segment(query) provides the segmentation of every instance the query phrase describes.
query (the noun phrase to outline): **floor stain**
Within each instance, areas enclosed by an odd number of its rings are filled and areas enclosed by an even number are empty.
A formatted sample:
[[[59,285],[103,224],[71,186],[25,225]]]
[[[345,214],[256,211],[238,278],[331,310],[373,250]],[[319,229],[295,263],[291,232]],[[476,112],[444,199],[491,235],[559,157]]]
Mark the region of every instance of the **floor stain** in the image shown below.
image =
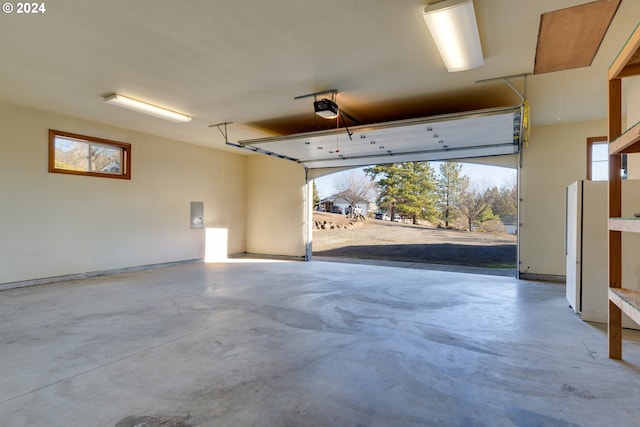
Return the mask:
[[[576,388],[572,386],[567,384],[563,384],[561,388],[561,390],[565,393],[573,395],[582,398],[591,400],[593,399],[597,399],[597,396],[596,396],[592,393],[588,391],[580,391]]]

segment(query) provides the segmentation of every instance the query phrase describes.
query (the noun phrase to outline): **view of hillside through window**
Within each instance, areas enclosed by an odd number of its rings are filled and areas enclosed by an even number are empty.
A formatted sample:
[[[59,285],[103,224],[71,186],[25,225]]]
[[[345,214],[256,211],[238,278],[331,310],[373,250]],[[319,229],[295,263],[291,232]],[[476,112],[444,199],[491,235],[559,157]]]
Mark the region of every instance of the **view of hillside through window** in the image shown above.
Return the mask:
[[[64,137],[56,136],[55,143],[55,167],[59,169],[79,171],[121,174],[123,169],[121,167],[122,163],[123,150],[118,147],[107,146],[91,142]]]

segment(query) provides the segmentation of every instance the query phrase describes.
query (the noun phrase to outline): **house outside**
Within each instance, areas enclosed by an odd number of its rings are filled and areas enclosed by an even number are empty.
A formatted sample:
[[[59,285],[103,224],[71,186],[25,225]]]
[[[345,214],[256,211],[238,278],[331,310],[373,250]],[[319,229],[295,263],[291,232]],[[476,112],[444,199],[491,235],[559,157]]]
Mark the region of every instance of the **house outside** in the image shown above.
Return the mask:
[[[342,213],[346,213],[350,205],[348,201],[341,197],[334,195],[327,198],[321,200],[316,209],[321,211],[328,212],[332,212],[333,207],[339,207],[341,212]],[[374,212],[378,209],[373,202],[364,202],[358,203],[355,207],[360,209],[363,216],[367,217],[369,212]],[[370,210],[375,207],[377,209]]]
[[[510,234],[516,234],[517,230],[517,218],[514,216],[505,216],[500,218],[500,219],[503,224],[505,228],[505,231]]]

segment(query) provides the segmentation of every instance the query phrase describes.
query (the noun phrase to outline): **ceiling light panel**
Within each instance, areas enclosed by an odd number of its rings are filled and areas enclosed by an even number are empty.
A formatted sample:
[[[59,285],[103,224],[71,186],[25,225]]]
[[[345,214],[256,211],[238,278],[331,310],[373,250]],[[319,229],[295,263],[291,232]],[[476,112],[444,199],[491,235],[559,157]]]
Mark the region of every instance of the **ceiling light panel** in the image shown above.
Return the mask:
[[[187,122],[191,120],[190,116],[148,103],[142,101],[118,94],[112,94],[104,97],[104,102],[124,108],[132,110],[156,117],[175,122]]]
[[[437,47],[449,72],[463,71],[479,67],[484,64],[483,56],[473,2],[472,0],[444,0],[425,7],[423,17],[433,37]]]

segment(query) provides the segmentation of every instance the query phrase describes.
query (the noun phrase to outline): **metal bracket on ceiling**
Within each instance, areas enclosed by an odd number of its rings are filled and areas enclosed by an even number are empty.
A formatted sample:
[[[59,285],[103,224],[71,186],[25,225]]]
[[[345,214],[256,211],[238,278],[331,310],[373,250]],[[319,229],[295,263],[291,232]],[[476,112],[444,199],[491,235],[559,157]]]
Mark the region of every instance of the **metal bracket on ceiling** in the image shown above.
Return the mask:
[[[302,99],[304,98],[313,97],[315,102],[317,100],[317,96],[325,94],[331,94],[331,101],[337,104],[336,99],[338,91],[337,89],[331,89],[329,90],[316,92],[308,94],[298,96],[294,97],[294,100]],[[350,140],[352,140],[352,133],[349,129],[344,119],[344,116],[353,122],[353,123],[357,125],[361,124],[361,121],[347,113],[338,106],[338,123],[341,118]]]
[[[327,94],[331,93],[331,99],[334,103],[336,100],[336,96],[339,90],[335,89],[329,89],[331,90],[322,91],[294,97],[294,101],[295,100],[301,99],[309,97],[314,97],[314,101],[317,101],[317,97],[318,95]]]
[[[475,83],[485,83],[490,82],[501,81],[505,82],[512,91],[517,94],[523,103],[527,98],[527,77],[533,74],[529,73],[525,73],[523,74],[513,75],[501,77],[487,79],[475,81]],[[512,84],[511,79],[516,79],[519,78],[524,78],[524,83],[523,94]]]
[[[236,143],[229,141],[228,136],[227,125],[234,123],[230,121],[228,122],[223,122],[209,125],[208,128],[217,127],[220,132],[225,139],[226,145],[232,146],[238,148],[254,152],[268,155],[292,161],[299,163],[299,160],[297,159],[282,155],[255,147],[250,146],[246,146]]]
[[[270,151],[248,145],[244,145],[228,141],[227,140],[226,144],[233,147],[249,151],[279,158],[295,162],[300,163],[299,159],[294,158],[280,154]]]
[[[528,146],[530,129],[529,106],[527,98],[527,77],[533,74],[529,73],[525,73],[523,74],[513,75],[476,81],[475,83],[482,83],[498,81],[503,81],[512,91],[518,95],[521,101],[520,141],[520,145]],[[523,93],[520,92],[509,79],[515,79],[520,78],[524,79],[523,86]],[[520,148],[519,153],[519,167],[522,168],[523,164],[522,150]]]
[[[216,127],[217,127],[220,132],[225,139],[225,143],[229,142],[228,138],[227,125],[232,124],[234,123],[232,122],[220,122],[222,123],[212,124],[207,127],[211,128],[215,126]],[[222,126],[224,126],[224,132],[221,127]]]

